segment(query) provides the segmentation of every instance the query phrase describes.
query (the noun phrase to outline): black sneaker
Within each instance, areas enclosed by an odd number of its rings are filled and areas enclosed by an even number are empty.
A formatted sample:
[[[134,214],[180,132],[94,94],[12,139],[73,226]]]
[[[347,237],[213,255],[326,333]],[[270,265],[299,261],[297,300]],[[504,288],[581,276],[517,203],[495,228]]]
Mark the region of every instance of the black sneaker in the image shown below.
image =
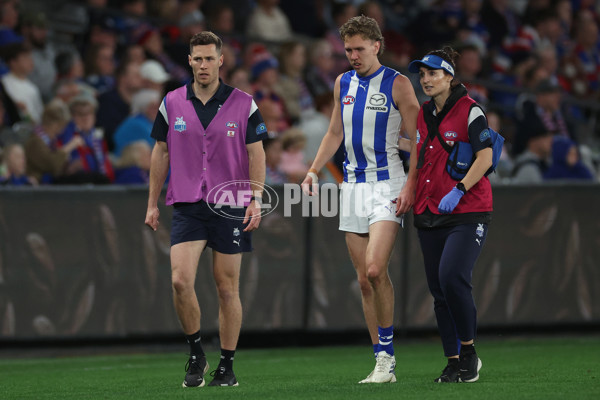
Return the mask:
[[[460,382],[467,382],[469,383],[477,381],[479,378],[479,370],[481,369],[482,363],[475,352],[471,353],[462,355],[461,354],[459,363],[460,369],[460,377],[459,375]]]
[[[208,371],[209,366],[206,360],[205,356],[198,357],[198,356],[191,355],[185,367],[186,375],[182,384],[183,387],[202,387],[205,385],[204,374]]]
[[[459,361],[455,362],[448,362],[447,366],[444,369],[442,373],[438,378],[434,379],[434,382],[439,383],[452,383],[459,382]]]
[[[233,370],[229,370],[224,367],[220,366],[217,370],[212,371],[210,374],[213,378],[213,379],[208,386],[238,386],[239,384],[237,381]]]

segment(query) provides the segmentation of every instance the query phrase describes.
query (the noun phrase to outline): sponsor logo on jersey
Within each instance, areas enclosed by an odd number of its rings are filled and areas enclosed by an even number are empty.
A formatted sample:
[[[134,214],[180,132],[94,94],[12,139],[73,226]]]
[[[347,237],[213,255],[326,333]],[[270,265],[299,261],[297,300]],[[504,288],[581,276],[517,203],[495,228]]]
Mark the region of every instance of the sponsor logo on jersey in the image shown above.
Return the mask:
[[[416,133],[416,143],[418,144],[420,141],[420,136],[421,138],[419,130],[417,128]]]
[[[183,116],[179,117],[176,117],[176,120],[174,126],[174,130],[178,132],[182,132],[186,130],[187,129],[186,124],[187,123],[183,120]]]
[[[350,105],[354,103],[355,101],[355,97],[350,95],[346,95],[342,100],[342,103],[345,105]]]
[[[235,137],[235,131],[229,130],[227,132],[227,136],[230,137]]]
[[[385,94],[381,93],[373,93],[369,99],[369,103],[365,108],[368,110],[372,110],[378,112],[386,112],[388,111],[388,107],[386,106],[387,102],[387,97]]]

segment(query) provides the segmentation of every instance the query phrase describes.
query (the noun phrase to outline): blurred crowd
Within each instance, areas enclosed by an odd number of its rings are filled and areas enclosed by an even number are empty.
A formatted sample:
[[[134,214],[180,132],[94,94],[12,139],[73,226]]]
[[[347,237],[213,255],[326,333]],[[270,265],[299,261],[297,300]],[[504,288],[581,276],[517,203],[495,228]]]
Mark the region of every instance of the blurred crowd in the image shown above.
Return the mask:
[[[149,136],[163,95],[192,79],[188,62],[189,40],[196,31],[211,30],[223,39],[224,63],[220,71],[223,82],[252,94],[268,127],[269,137],[264,143],[267,159],[267,185],[302,181],[328,127],[333,105],[333,86],[337,75],[350,69],[337,28],[350,18],[362,14],[375,18],[383,32],[386,48],[380,62],[405,73],[409,62],[449,43],[461,53],[456,74],[472,95],[486,110],[490,125],[508,139],[498,173],[491,175],[494,182],[536,183],[554,179],[574,179],[598,182],[600,159],[600,4],[592,0],[227,0],[54,0],[0,0],[0,182],[9,185],[74,184],[147,184],[153,138]],[[339,182],[344,155],[341,148],[322,174],[324,180]],[[420,101],[425,101],[416,76],[409,74]]]

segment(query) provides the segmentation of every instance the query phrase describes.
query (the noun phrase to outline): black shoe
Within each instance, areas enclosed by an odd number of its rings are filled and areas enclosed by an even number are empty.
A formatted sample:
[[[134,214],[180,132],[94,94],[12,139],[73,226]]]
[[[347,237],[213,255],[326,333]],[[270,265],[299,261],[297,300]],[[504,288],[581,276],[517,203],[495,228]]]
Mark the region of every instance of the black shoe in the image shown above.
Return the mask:
[[[191,355],[185,367],[186,375],[182,384],[183,387],[203,387],[205,384],[204,375],[208,370],[209,366],[206,360],[205,356],[197,356]]]
[[[475,352],[468,354],[461,354],[459,363],[460,371],[460,377],[459,375],[460,382],[467,382],[469,383],[477,381],[479,378],[479,370],[481,369],[482,363]]]
[[[438,378],[434,379],[434,382],[439,383],[452,383],[459,382],[459,362],[448,362],[447,366],[444,369],[442,373]]]
[[[239,384],[237,381],[233,370],[229,370],[224,367],[220,366],[217,370],[211,372],[210,374],[213,378],[213,379],[208,386],[238,386]]]

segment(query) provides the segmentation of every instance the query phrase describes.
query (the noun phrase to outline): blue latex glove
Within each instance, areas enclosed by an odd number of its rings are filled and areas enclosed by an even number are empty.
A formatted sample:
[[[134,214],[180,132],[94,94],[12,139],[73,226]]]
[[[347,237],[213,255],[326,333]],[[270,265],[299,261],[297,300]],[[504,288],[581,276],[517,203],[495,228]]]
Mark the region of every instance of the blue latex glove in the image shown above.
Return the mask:
[[[455,208],[464,194],[462,191],[454,187],[451,191],[442,198],[440,202],[438,207],[438,211],[443,214],[448,214],[452,212]]]

